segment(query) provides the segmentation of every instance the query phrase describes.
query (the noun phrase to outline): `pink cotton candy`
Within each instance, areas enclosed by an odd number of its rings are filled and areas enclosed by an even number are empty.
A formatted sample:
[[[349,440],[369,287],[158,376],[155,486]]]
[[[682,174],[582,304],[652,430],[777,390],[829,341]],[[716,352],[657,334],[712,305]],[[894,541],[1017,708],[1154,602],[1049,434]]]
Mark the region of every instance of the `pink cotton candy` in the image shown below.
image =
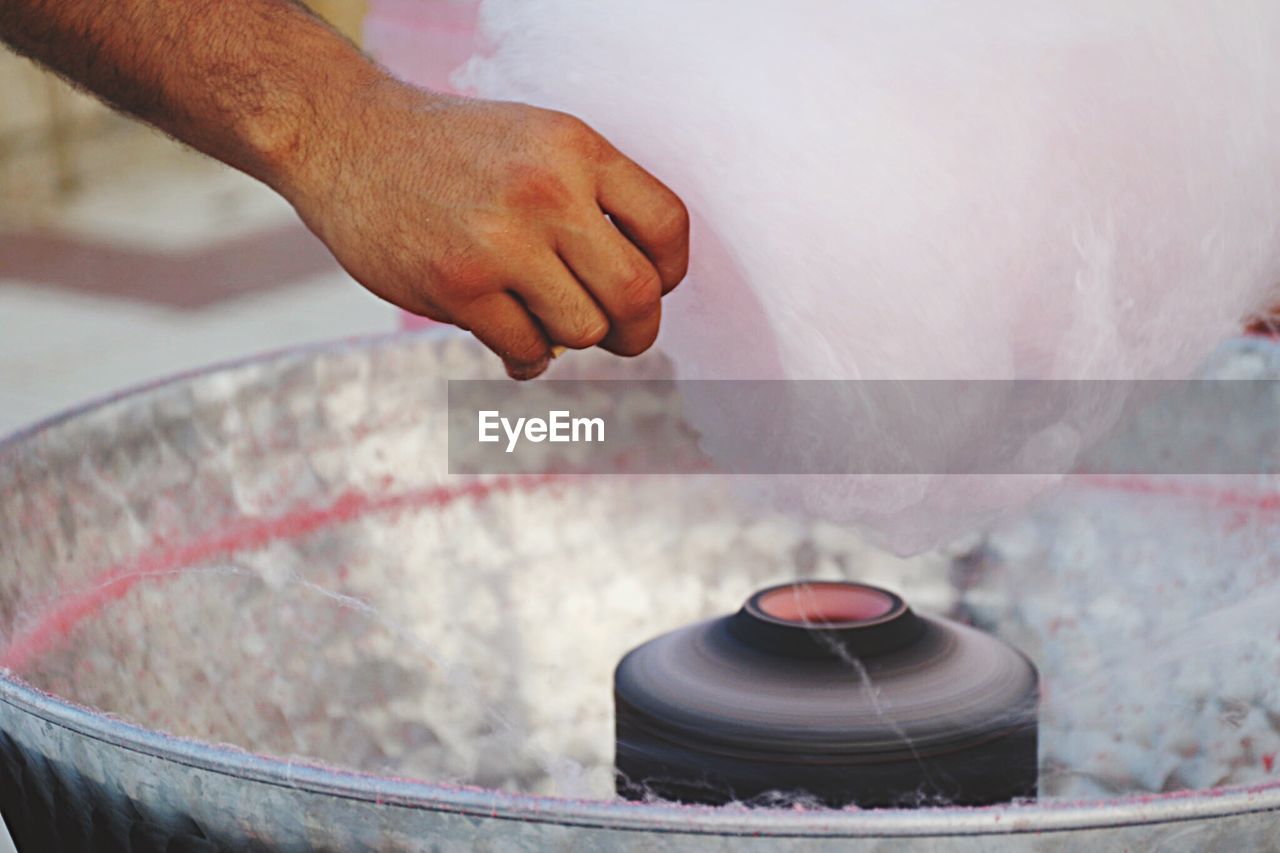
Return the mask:
[[[589,3],[566,0],[485,0],[479,21],[486,46],[454,80],[482,96],[525,101],[578,114],[683,196],[696,220],[691,274],[666,303],[661,347],[674,356],[684,378],[895,379],[1150,378],[1187,376],[1215,345],[1275,299],[1280,268],[1280,6],[1270,2],[981,0],[977,2],[766,0],[659,0]],[[755,484],[777,501],[865,527],[900,551],[926,547],[1020,506],[1057,478],[948,477],[926,472],[912,476],[768,477]],[[1008,413],[998,404],[973,417],[937,421],[937,446],[959,453],[998,428]],[[1063,453],[1087,447],[1111,422],[1082,394]],[[731,422],[697,408],[689,408],[712,449],[738,441]],[[796,434],[833,428],[823,411],[788,412]],[[850,442],[879,440],[845,423]]]

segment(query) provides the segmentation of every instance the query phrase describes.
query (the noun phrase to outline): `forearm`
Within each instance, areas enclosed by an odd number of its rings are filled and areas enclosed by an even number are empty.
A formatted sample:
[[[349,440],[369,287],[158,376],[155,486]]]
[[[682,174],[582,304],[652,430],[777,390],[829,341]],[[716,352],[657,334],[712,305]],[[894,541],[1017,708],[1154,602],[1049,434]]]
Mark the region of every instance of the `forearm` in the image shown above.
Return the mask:
[[[301,181],[307,171],[319,172],[343,156],[341,135],[333,132],[335,122],[358,107],[363,90],[383,79],[383,73],[346,40],[290,0],[0,0],[0,39],[120,109],[130,113],[186,143],[288,193],[289,184]]]
[[[678,197],[578,119],[527,105],[440,96],[397,82],[292,0],[0,0],[0,38],[113,104],[199,149],[262,180],[282,194],[352,276],[373,292],[408,310],[467,328],[503,358],[512,377],[530,378],[545,369],[556,345],[583,348],[596,345],[622,355],[637,355],[651,345],[659,329],[662,296],[684,276],[688,263],[689,219]]]

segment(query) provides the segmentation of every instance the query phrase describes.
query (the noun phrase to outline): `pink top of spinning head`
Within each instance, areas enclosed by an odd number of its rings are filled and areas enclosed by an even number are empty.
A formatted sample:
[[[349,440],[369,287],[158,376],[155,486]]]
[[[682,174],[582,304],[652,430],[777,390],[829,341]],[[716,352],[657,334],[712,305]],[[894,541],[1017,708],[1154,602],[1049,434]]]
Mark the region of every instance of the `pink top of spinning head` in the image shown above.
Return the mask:
[[[893,598],[881,590],[852,583],[840,582],[809,582],[789,585],[766,592],[757,600],[756,605],[763,613],[775,619],[804,624],[816,623],[829,624],[869,621],[888,615],[896,606]]]

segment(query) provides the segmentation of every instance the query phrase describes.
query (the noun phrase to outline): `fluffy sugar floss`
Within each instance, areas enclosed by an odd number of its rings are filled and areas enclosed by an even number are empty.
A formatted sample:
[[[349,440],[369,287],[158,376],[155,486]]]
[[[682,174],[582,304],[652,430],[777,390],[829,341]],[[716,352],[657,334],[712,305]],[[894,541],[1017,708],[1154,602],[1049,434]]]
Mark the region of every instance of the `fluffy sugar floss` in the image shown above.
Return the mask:
[[[659,0],[586,4],[572,0],[486,0],[481,10],[482,50],[454,78],[461,87],[482,96],[525,101],[579,115],[679,193],[695,223],[690,278],[665,302],[662,347],[676,358],[682,378],[835,380],[1140,379],[1186,376],[1246,318],[1269,307],[1280,275],[1280,103],[1272,85],[1280,76],[1280,6],[1260,0],[1215,4],[1178,0],[947,3],[911,0],[840,3],[817,0]],[[911,417],[929,429],[930,463],[881,475],[756,477],[758,492],[840,523],[856,523],[899,552],[921,550],[1004,515],[1047,488],[1112,424],[1119,401],[1094,382],[1077,386],[1049,424],[1009,437],[1016,396],[998,396],[955,410],[923,395]],[[909,456],[900,423],[846,422],[823,406],[796,406],[775,414],[777,442],[810,441],[833,470],[848,471],[846,458]],[[687,406],[709,452],[725,460],[747,451],[733,400],[693,399]],[[943,473],[998,434],[1006,444],[982,450],[1011,460],[1034,459],[1027,476],[953,476]]]

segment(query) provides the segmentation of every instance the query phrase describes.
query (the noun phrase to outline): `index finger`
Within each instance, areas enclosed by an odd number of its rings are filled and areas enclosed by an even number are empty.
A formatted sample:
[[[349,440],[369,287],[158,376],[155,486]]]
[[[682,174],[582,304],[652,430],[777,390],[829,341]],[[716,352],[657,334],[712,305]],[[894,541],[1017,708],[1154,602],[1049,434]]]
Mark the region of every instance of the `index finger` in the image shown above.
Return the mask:
[[[598,190],[598,202],[617,227],[652,263],[662,282],[663,295],[671,291],[684,277],[688,269],[689,243],[689,215],[684,204],[676,194],[656,178],[620,153],[613,162],[605,166]]]

